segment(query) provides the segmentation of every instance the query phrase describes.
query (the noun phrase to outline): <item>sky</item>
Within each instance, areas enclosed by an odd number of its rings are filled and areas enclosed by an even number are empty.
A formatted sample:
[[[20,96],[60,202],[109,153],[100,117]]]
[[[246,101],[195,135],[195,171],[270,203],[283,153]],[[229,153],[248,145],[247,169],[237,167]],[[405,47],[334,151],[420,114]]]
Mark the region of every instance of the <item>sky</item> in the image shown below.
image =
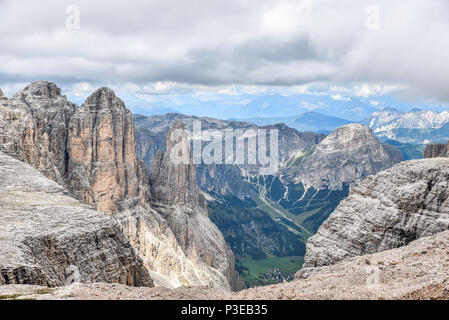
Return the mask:
[[[0,0],[0,87],[9,97],[34,80],[53,80],[73,102],[80,104],[98,87],[107,86],[115,90],[133,112],[147,114],[170,111],[229,119],[236,118],[292,116],[309,110],[358,121],[378,109],[390,107],[405,111],[416,108],[440,111],[449,109],[449,2],[445,0],[328,0],[224,1],[202,0],[179,1],[164,0],[146,1],[60,0]]]

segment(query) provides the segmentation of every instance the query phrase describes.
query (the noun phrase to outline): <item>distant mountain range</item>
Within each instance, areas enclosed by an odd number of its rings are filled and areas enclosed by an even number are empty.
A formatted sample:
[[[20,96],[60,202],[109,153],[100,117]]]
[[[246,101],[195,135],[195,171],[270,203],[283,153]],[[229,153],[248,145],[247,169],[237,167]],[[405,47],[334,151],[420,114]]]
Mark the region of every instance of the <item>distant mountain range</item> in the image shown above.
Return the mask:
[[[253,123],[261,126],[278,124],[279,123],[283,123],[299,131],[308,131],[320,133],[329,133],[340,127],[352,122],[342,118],[331,116],[316,112],[306,112],[295,116],[287,117],[272,117],[268,118],[262,117],[258,117],[246,119],[237,119],[240,121],[244,121]]]
[[[387,108],[374,112],[369,117],[364,120],[357,122],[317,112],[306,112],[295,116],[285,117],[257,117],[238,120],[254,123],[261,126],[282,123],[299,131],[307,131],[328,134],[340,127],[352,123],[360,123],[365,125],[372,129],[375,136],[383,141],[391,140],[405,144],[412,144],[421,145],[430,143],[445,142],[449,139],[449,111],[438,112],[427,110],[413,109],[407,112],[403,112],[392,108]]]
[[[407,112],[402,112],[393,108],[388,108],[374,113],[367,119],[361,122],[371,128],[377,137],[383,140],[395,140],[399,142],[406,143],[428,144],[434,142],[446,142],[449,138],[449,111],[435,112],[436,111],[414,109]]]

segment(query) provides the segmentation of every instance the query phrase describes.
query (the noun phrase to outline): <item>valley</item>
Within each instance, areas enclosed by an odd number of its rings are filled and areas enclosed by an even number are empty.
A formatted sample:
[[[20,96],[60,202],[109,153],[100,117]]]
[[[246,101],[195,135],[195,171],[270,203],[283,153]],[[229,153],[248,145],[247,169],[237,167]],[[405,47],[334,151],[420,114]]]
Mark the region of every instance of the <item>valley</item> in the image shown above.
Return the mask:
[[[404,156],[391,145],[383,144],[376,140],[369,129],[361,125],[349,125],[337,130],[329,136],[307,132],[299,132],[282,124],[259,127],[250,123],[196,117],[178,114],[168,114],[164,116],[145,117],[140,115],[134,117],[136,121],[138,154],[148,166],[154,157],[154,149],[164,149],[164,141],[158,137],[163,136],[170,125],[178,118],[182,119],[188,128],[193,128],[195,121],[200,121],[203,130],[231,130],[278,129],[280,141],[279,150],[281,165],[278,171],[273,175],[258,175],[260,165],[248,165],[196,164],[197,181],[208,202],[209,216],[212,222],[217,225],[236,257],[236,268],[248,286],[262,285],[285,279],[301,268],[307,242],[343,199],[348,196],[350,185],[369,175],[385,169],[402,160]],[[279,269],[280,275],[276,281],[267,275],[274,269]],[[347,145],[351,145],[352,150],[347,150]],[[314,169],[313,175],[308,173]]]

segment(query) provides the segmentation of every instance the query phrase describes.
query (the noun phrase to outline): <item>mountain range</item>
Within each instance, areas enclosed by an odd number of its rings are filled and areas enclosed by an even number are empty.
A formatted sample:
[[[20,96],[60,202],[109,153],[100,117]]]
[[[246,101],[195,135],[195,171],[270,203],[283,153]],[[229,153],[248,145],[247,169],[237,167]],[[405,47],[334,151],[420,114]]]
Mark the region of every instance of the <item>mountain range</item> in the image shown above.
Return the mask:
[[[281,274],[278,280],[290,278],[301,265],[307,240],[342,200],[348,195],[350,185],[403,160],[402,154],[391,145],[377,141],[369,128],[358,124],[351,124],[338,129],[328,136],[309,132],[302,133],[283,124],[260,126],[247,122],[229,121],[210,118],[189,116],[180,114],[169,114],[161,116],[147,117],[139,115],[134,116],[136,127],[138,157],[149,167],[154,159],[156,150],[165,148],[163,137],[177,119],[183,120],[188,130],[192,130],[194,121],[199,121],[206,136],[208,131],[276,129],[279,131],[279,139],[280,169],[269,175],[260,175],[258,166],[244,165],[196,164],[197,181],[208,202],[211,220],[219,227],[236,256],[237,269],[250,286],[272,283],[273,279],[265,274],[271,269],[281,265]],[[265,269],[259,266],[266,265]]]
[[[361,122],[371,128],[376,136],[383,140],[395,140],[402,143],[427,144],[433,142],[440,142],[447,141],[449,137],[449,111],[438,112],[427,110],[414,109],[408,112],[403,112],[391,108],[387,108],[374,113],[367,119]]]
[[[404,287],[401,292],[393,291],[394,281],[382,292],[386,297],[435,295],[444,296],[444,281],[447,277],[447,248],[443,233],[449,229],[447,208],[447,144],[427,145],[424,160],[404,161],[404,145],[394,140],[380,141],[368,126],[355,123],[345,124],[327,135],[313,132],[300,132],[283,124],[257,125],[253,123],[174,114],[151,116],[133,115],[110,88],[101,88],[92,93],[80,107],[68,101],[56,84],[40,80],[31,84],[8,100],[0,91],[0,230],[0,290],[29,290],[21,284],[49,287],[69,287],[74,282],[81,282],[83,290],[122,290],[120,286],[174,289],[178,287],[212,287],[202,292],[210,298],[221,296],[254,298],[274,294],[284,297],[286,288],[291,294],[326,295],[318,286],[321,278],[329,278],[330,297],[348,297],[344,292],[357,292],[361,296],[372,297],[372,293],[359,286],[365,266],[376,272],[386,272]],[[262,162],[240,163],[237,157],[227,164],[197,162],[195,150],[197,141],[205,150],[220,131],[233,132],[232,141],[243,141],[244,159],[249,160],[251,152],[271,154],[275,137],[280,144],[273,168]],[[252,145],[253,135],[273,131],[277,134]],[[193,129],[199,122],[207,139],[200,140]],[[277,284],[276,286],[250,290],[244,287]],[[445,120],[429,121],[422,125],[438,126]],[[199,292],[188,288],[184,297]],[[167,296],[181,291],[160,291]],[[178,163],[173,155],[186,160]],[[231,296],[231,290],[243,292]],[[433,282],[423,281],[432,275]],[[381,125],[380,119],[372,125]]]

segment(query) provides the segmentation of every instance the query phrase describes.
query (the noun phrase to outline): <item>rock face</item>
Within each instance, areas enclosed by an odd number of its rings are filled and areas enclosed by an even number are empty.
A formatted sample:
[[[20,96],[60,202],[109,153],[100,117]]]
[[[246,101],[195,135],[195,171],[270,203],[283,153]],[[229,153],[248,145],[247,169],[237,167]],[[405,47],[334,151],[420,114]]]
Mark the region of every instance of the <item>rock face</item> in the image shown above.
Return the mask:
[[[277,129],[279,141],[279,160],[282,168],[272,175],[265,176],[259,174],[258,166],[215,164],[196,164],[196,178],[201,189],[207,197],[208,201],[210,218],[220,229],[242,265],[242,257],[249,256],[255,260],[270,256],[283,257],[291,255],[296,256],[304,255],[306,241],[344,198],[348,196],[350,185],[370,175],[386,169],[403,160],[399,151],[387,144],[381,144],[373,135],[369,128],[361,125],[349,125],[339,129],[328,137],[313,133],[301,133],[282,124],[260,127],[249,123],[203,118],[181,115],[168,114],[154,117],[135,116],[138,145],[138,154],[145,160],[145,164],[162,162],[162,153],[156,154],[152,143],[159,143],[163,149],[166,145],[166,140],[161,137],[178,116],[184,122],[188,131],[192,130],[194,121],[201,121],[203,136],[214,130],[242,130]],[[174,192],[176,191],[168,185],[168,179],[164,176],[162,185]],[[191,140],[197,139],[196,133]]]
[[[4,145],[2,149],[15,155],[20,159],[39,169],[48,177],[59,183],[63,183],[68,164],[67,149],[67,142],[68,136],[67,129],[70,119],[77,109],[76,105],[68,101],[55,84],[42,81],[32,83],[23,90],[8,100],[0,100],[0,144]]]
[[[72,268],[78,272],[80,281],[102,282],[126,284],[132,286],[153,286],[152,281],[141,259],[137,257],[132,247],[121,232],[119,223],[114,219],[92,209],[67,195],[68,191],[56,183],[46,178],[40,173],[28,165],[0,152],[0,284],[33,284],[52,287],[66,285],[68,269]]]
[[[141,197],[143,203],[147,200],[146,181],[146,172],[142,164],[136,157],[136,146],[133,121],[131,113],[120,99],[116,97],[113,91],[107,88],[101,88],[91,95],[71,119],[69,127],[68,152],[69,161],[68,166],[69,175],[67,179],[73,190],[84,202],[95,206],[98,210],[108,213],[117,212],[117,202],[130,198]]]
[[[448,149],[449,143],[447,144],[431,144],[427,145],[424,151],[423,158],[430,158],[445,157],[449,157],[449,153]]]
[[[238,290],[245,287],[234,268],[234,256],[225,241],[221,233],[215,225],[209,220],[206,201],[196,182],[196,174],[187,134],[184,125],[181,121],[176,121],[167,136],[167,152],[159,151],[151,166],[150,173],[151,199],[153,206],[160,215],[165,218],[187,258],[191,260],[198,265],[205,264],[211,270],[216,270],[215,275],[208,271],[211,280],[221,274],[225,276],[223,283],[229,282],[231,288]]]
[[[390,169],[370,177],[353,187],[348,198],[342,201],[337,208],[319,229],[317,234],[308,241],[304,267],[317,267],[329,265],[351,257],[373,253],[403,246],[419,238],[436,234],[449,228],[449,159],[438,158],[434,159],[418,160],[401,163]]]
[[[296,163],[291,164],[286,171],[288,175],[296,177],[302,181],[304,185],[313,187],[317,189],[325,188],[336,189],[341,189],[344,183],[348,184],[362,180],[368,176],[390,167],[403,160],[401,153],[392,147],[384,147],[373,135],[370,129],[364,125],[356,124],[350,124],[338,129],[327,137],[313,149],[311,154],[299,159]]]
[[[127,110],[123,102],[109,88],[102,88],[93,93],[80,108],[66,100],[57,86],[48,82],[43,81],[33,83],[11,99],[0,99],[0,149],[33,166],[50,178],[65,186],[75,198],[102,212],[113,215],[119,222],[113,231],[120,233],[111,236],[118,237],[124,235],[142,260],[143,264],[160,285],[175,287],[183,285],[210,285],[228,289],[241,287],[234,269],[233,255],[226,246],[218,229],[203,230],[213,224],[208,220],[205,202],[196,185],[194,169],[170,171],[170,189],[161,178],[151,186],[156,190],[165,190],[168,194],[158,193],[159,200],[166,199],[157,210],[151,206],[147,173],[143,164],[136,156],[136,144],[134,124],[131,112]],[[190,221],[197,208],[204,213]],[[203,249],[193,249],[191,245],[204,245]],[[165,162],[161,162],[162,168],[169,168]],[[170,193],[177,185],[176,194]]]
[[[157,153],[150,170],[150,179],[152,199],[154,201],[170,205],[173,204],[198,206],[202,208],[206,208],[206,204],[205,199],[198,186],[196,180],[196,174],[192,154],[189,143],[188,135],[182,122],[179,120],[174,123],[173,127],[167,134],[166,150],[165,155],[161,150]]]

